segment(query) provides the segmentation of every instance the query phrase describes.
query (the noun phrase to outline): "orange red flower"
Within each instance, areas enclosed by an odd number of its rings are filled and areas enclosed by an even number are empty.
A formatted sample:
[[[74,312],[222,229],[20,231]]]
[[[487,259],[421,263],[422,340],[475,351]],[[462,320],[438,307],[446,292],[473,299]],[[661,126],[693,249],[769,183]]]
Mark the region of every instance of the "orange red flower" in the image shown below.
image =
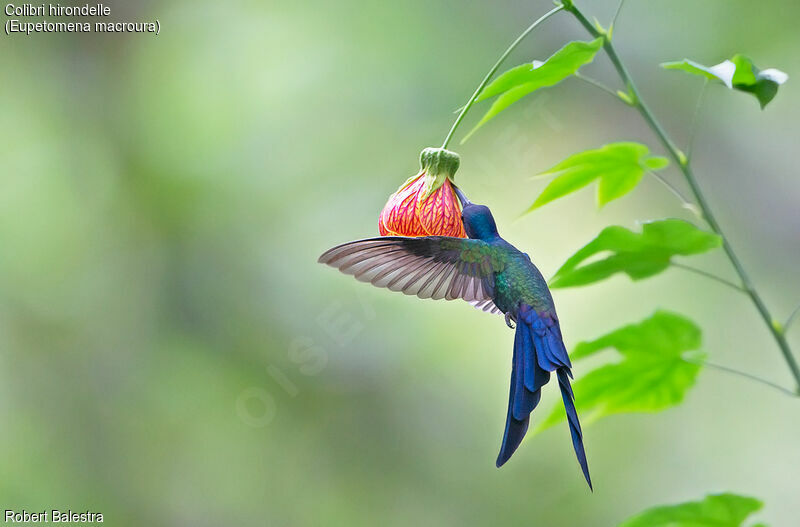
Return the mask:
[[[466,238],[461,216],[461,206],[454,189],[452,179],[459,164],[459,156],[453,152],[438,148],[428,148],[422,151],[420,160],[422,168],[419,173],[406,181],[388,200],[379,217],[379,230],[381,235],[395,235],[416,237],[435,235],[459,237]]]

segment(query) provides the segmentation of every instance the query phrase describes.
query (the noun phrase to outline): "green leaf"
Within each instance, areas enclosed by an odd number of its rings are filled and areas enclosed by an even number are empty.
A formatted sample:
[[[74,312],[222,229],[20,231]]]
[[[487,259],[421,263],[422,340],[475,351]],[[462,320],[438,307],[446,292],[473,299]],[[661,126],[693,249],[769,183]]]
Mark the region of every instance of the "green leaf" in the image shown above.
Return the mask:
[[[688,59],[681,61],[665,63],[661,65],[666,69],[675,69],[702,76],[713,81],[719,81],[729,88],[753,94],[758,100],[762,109],[774,98],[778,91],[778,87],[788,79],[788,75],[782,71],[774,69],[759,70],[748,57],[738,54],[731,59],[710,67],[705,66]]]
[[[713,495],[708,495],[702,501],[681,503],[681,504],[653,507],[621,523],[618,527],[706,527],[710,526],[721,527],[741,527],[748,516],[762,508],[763,503],[757,499],[728,493]]]
[[[698,254],[721,246],[722,240],[718,235],[702,230],[683,220],[675,219],[668,219],[644,223],[641,235],[620,226],[611,226],[606,228],[594,239],[569,258],[550,281],[550,288],[572,287],[585,285],[600,281],[620,272],[624,273],[634,280],[650,277],[667,269],[673,256]],[[588,258],[605,251],[613,253],[603,259],[583,264]]]
[[[580,189],[595,180],[599,181],[597,192],[597,201],[599,208],[629,192],[638,184],[646,170],[655,171],[665,168],[669,161],[663,157],[649,156],[648,146],[632,142],[621,142],[605,145],[598,149],[584,151],[571,156],[540,174],[542,176],[556,175],[527,211],[531,211],[547,203]]]
[[[505,72],[483,89],[476,100],[476,103],[499,95],[487,112],[474,128],[463,138],[462,144],[483,125],[519,99],[541,88],[555,85],[576,72],[582,66],[591,62],[603,43],[603,38],[598,38],[590,42],[574,41],[567,44],[543,62],[535,61],[518,66]]]
[[[692,386],[701,367],[694,362],[687,362],[683,358],[685,352],[698,349],[701,344],[701,331],[692,321],[680,315],[664,311],[657,311],[653,316],[637,324],[628,325],[595,340],[578,344],[570,355],[575,361],[610,347],[615,348],[622,357],[621,361],[603,366],[588,373],[574,383],[577,410],[587,423],[607,415],[630,412],[655,412],[680,404],[688,390]],[[550,415],[537,426],[538,431],[547,428],[565,419],[565,411],[559,404]],[[696,352],[695,359],[703,359],[704,354]]]

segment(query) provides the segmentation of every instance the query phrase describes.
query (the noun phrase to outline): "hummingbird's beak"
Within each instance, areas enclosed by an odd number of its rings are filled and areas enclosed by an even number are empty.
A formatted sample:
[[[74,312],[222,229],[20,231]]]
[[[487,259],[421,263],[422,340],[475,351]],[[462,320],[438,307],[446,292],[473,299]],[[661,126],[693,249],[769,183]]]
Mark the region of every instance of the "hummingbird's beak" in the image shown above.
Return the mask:
[[[463,192],[460,188],[456,186],[454,188],[460,202],[461,202],[462,208],[472,204],[467,198]]]

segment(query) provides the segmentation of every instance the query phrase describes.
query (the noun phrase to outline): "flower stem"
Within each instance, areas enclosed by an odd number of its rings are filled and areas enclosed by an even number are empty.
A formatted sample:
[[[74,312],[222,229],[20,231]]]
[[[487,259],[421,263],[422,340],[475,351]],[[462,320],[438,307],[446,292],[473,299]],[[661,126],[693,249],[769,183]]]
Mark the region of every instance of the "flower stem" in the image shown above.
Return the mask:
[[[472,106],[481,92],[491,79],[501,65],[510,54],[521,42],[526,36],[534,30],[537,26],[556,13],[564,9],[564,5],[558,5],[531,24],[526,30],[521,33],[499,58],[492,68],[488,72],[459,114],[453,124],[443,143],[441,148],[445,149],[448,145],[453,137],[454,133],[461,123],[466,114]]]
[[[636,108],[682,172],[694,195],[705,219],[713,231],[721,237],[724,250],[741,281],[744,289],[767,326],[779,348],[797,385],[796,395],[800,396],[800,369],[782,330],[772,315],[749,277],[737,255],[724,234],[697,182],[687,157],[674,143],[642,99],[630,75],[618,56],[609,38],[598,31],[571,1],[566,9],[574,15],[581,25],[594,37],[604,37],[604,50],[627,88]]]

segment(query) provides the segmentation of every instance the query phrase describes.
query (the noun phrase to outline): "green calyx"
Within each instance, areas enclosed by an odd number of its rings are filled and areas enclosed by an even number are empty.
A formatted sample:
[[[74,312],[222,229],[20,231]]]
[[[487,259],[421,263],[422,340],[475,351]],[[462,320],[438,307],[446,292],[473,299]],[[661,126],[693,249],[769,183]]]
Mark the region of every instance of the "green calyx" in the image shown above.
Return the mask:
[[[460,163],[460,157],[457,153],[441,148],[428,147],[423,150],[420,155],[421,174],[425,175],[425,183],[423,189],[423,199],[426,198],[433,192],[443,185],[446,179],[453,180],[455,173],[459,167]]]
[[[458,169],[460,164],[460,157],[457,153],[441,148],[428,147],[423,150],[420,155],[421,172],[437,176],[443,173],[447,178],[453,179],[455,173]]]

